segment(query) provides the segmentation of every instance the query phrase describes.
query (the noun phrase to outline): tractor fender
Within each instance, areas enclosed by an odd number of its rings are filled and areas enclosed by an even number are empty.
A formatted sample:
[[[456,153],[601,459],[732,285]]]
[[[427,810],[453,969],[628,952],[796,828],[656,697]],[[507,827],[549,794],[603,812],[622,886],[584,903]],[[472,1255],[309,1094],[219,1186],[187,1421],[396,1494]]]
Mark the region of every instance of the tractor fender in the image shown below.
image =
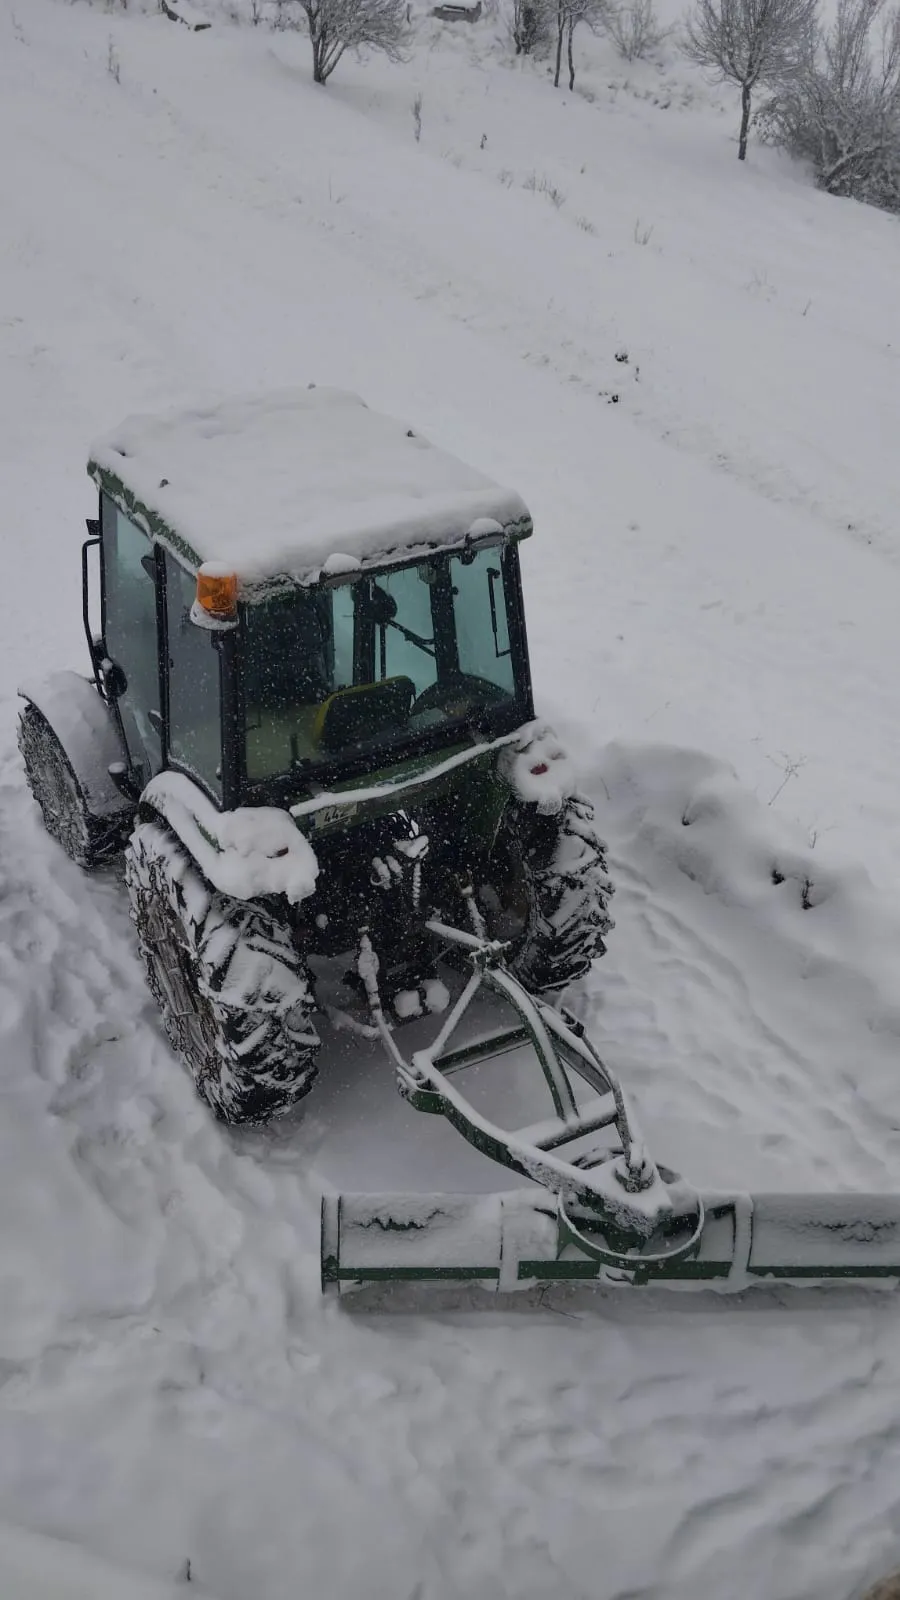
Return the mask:
[[[108,772],[109,765],[126,761],[126,753],[110,709],[101,698],[92,680],[70,670],[60,670],[40,680],[29,680],[18,688],[19,696],[34,705],[48,723],[66,755],[91,815],[100,819],[131,812],[134,808],[115,786]]]
[[[297,904],[314,894],[319,868],[313,848],[286,811],[275,807],[245,807],[221,812],[192,780],[181,772],[165,771],[152,778],[140,798],[140,819],[161,818],[181,842],[205,879],[219,892],[235,900],[244,901],[283,894],[289,903]]]

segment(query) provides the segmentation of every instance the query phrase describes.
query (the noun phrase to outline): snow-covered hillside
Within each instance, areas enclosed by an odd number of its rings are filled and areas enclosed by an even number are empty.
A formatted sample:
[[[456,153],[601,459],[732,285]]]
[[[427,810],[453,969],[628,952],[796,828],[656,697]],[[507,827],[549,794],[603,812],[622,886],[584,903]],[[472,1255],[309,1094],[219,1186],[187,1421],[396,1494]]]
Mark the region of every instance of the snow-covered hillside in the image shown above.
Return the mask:
[[[337,1051],[307,1114],[270,1132],[229,1136],[211,1122],[167,1048],[141,977],[117,872],[85,880],[41,833],[15,748],[16,683],[50,667],[84,662],[77,551],[94,498],[83,469],[88,442],[129,413],[273,385],[325,382],[353,388],[523,494],[539,529],[523,553],[537,702],[575,748],[613,853],[617,926],[608,957],[576,998],[599,1046],[633,1089],[654,1150],[705,1182],[892,1190],[900,1180],[897,623],[900,606],[900,228],[894,219],[816,194],[768,151],[737,167],[732,110],[672,63],[626,70],[593,44],[574,96],[502,60],[490,26],[458,36],[429,22],[407,67],[345,62],[326,92],[311,85],[303,40],[223,25],[195,35],[162,19],[42,0],[0,0],[0,436],[6,624],[0,632],[0,1592],[11,1597],[73,1595],[169,1595],[184,1579],[221,1600],[413,1600],[697,1600],[838,1600],[900,1556],[900,1312],[891,1296],[759,1294],[751,1303],[602,1294],[492,1311],[424,1305],[355,1315],[319,1301],[316,1198],[324,1185],[412,1187],[493,1182],[450,1132],[404,1107],[374,1053]],[[423,137],[415,143],[410,104],[422,91]]]

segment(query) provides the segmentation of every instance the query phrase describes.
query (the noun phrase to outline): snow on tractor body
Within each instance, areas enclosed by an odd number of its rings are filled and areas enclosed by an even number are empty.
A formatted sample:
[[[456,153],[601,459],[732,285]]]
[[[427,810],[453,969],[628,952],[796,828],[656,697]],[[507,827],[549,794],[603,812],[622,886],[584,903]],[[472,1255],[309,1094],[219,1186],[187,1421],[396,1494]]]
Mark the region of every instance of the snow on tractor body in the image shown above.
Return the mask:
[[[19,737],[29,783],[49,832],[85,868],[125,848],[125,874],[141,955],[167,1034],[211,1108],[227,1122],[262,1121],[291,1108],[316,1078],[321,1014],[382,1039],[402,1093],[418,1110],[443,1114],[481,1152],[531,1180],[531,1189],[493,1197],[343,1196],[323,1201],[322,1283],[337,1290],[386,1279],[467,1278],[505,1289],[558,1279],[748,1283],[759,1278],[900,1276],[900,1205],[884,1198],[701,1196],[649,1157],[622,1089],[567,1010],[547,1002],[603,954],[611,886],[592,811],[554,734],[534,719],[518,552],[533,525],[521,499],[350,394],[316,387],[128,422],[94,447],[88,466],[100,499],[82,554],[83,604],[91,677],[65,672],[24,687]],[[510,1053],[535,1059],[550,1099],[547,1116],[512,1130],[456,1087]],[[402,1055],[402,1023],[449,1007],[430,1048]],[[485,1030],[484,996],[504,1021]]]

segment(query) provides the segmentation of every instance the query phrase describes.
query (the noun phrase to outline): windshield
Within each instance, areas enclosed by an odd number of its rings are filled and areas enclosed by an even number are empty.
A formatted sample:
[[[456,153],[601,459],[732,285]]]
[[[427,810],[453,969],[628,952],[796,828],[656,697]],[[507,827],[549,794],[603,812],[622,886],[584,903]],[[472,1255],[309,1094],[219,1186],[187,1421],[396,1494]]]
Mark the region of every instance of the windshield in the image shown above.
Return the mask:
[[[493,710],[515,702],[515,679],[507,618],[512,554],[493,547],[370,576],[329,590],[297,590],[246,609],[243,661],[247,776],[252,783],[281,775],[300,766],[330,765],[439,728],[482,721]]]

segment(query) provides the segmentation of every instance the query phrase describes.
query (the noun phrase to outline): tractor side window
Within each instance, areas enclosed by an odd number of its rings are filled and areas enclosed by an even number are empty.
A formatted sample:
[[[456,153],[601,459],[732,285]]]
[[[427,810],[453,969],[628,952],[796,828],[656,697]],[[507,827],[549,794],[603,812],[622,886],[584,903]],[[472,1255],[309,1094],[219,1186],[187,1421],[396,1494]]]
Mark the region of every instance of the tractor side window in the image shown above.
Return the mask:
[[[450,562],[459,664],[461,672],[487,681],[510,695],[514,694],[514,674],[508,627],[508,618],[501,552],[494,547],[477,551],[473,559],[453,558]]]
[[[152,546],[147,536],[104,495],[102,506],[102,524],[104,588],[104,631],[107,656],[123,671],[127,685],[119,701],[131,759],[144,767],[145,780],[161,768],[161,747],[159,731],[160,699],[155,576]],[[151,713],[156,720],[155,728],[150,719]]]
[[[169,758],[198,779],[217,797],[221,793],[220,661],[211,632],[193,623],[189,616],[196,592],[196,579],[166,554],[166,601],[169,678]]]

